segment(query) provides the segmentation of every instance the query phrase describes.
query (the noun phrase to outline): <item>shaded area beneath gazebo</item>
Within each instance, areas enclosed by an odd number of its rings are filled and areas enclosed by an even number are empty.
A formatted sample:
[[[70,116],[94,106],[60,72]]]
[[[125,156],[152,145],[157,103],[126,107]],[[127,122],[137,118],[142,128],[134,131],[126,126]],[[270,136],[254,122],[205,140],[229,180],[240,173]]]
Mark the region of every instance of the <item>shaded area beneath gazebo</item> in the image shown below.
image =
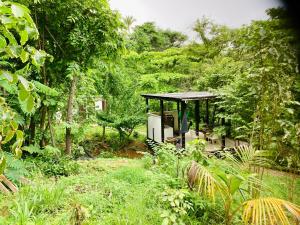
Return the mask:
[[[179,145],[184,148],[188,140],[198,138],[202,135],[204,139],[211,141],[214,145],[217,141],[217,139],[209,135],[214,127],[215,123],[215,113],[216,107],[213,105],[212,115],[210,115],[209,104],[217,98],[216,94],[204,91],[202,92],[192,92],[170,93],[148,94],[141,94],[146,99],[147,125],[147,138],[156,142],[172,142]],[[189,131],[188,116],[187,107],[190,102],[194,103],[195,137]],[[150,112],[149,100],[159,100],[159,112]],[[165,105],[168,102],[175,102],[177,106],[176,110],[167,111]],[[226,140],[225,135],[221,135],[220,147],[216,149],[224,149]],[[203,121],[205,125],[204,127],[200,128],[200,122],[202,114],[203,113]],[[205,113],[200,112],[200,105],[204,106],[205,110]],[[226,123],[223,117],[220,122],[222,126]],[[212,118],[210,123],[210,117]]]

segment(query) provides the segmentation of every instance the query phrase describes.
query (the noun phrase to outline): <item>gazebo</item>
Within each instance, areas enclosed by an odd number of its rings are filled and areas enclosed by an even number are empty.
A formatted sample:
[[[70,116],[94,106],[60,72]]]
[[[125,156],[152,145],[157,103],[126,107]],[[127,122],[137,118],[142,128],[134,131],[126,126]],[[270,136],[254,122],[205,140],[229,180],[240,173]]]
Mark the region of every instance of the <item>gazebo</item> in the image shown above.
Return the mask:
[[[187,127],[187,104],[190,102],[194,102],[195,126],[195,130],[196,136],[199,136],[200,114],[200,104],[205,104],[205,116],[204,121],[207,127],[209,126],[209,102],[217,98],[216,94],[209,92],[204,91],[200,92],[193,92],[171,93],[147,94],[141,94],[146,100],[146,113],[148,114],[147,125],[147,139],[150,139],[156,142],[165,142],[166,139],[174,136],[175,130],[177,130],[182,148],[184,148],[186,143],[186,139],[185,135]],[[160,104],[160,112],[152,114],[148,112],[150,109],[149,104],[149,99],[159,100]],[[165,111],[164,102],[177,102],[177,111]],[[225,138],[224,134],[221,138],[221,148],[223,149],[225,146]],[[222,125],[226,124],[223,118],[221,121]],[[214,122],[211,124],[214,125]]]

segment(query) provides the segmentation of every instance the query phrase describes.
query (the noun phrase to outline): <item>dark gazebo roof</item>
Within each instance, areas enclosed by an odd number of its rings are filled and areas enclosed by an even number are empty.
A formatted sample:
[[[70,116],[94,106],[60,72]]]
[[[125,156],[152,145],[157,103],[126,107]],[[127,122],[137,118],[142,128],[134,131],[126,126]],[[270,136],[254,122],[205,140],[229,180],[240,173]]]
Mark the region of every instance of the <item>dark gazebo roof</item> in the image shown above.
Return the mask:
[[[215,98],[217,97],[217,95],[210,92],[203,91],[201,92],[191,92],[173,93],[167,93],[149,94],[142,94],[142,96],[146,98],[159,99],[169,100],[178,101],[198,100],[204,99]]]

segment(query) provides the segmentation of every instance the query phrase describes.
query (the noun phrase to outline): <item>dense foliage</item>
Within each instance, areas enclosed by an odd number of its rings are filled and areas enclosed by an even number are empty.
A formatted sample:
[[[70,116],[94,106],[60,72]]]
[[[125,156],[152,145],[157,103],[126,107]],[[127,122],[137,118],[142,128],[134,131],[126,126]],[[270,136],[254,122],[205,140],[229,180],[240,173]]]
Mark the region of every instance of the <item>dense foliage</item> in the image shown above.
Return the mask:
[[[299,195],[300,141],[300,81],[298,60],[299,40],[291,26],[284,8],[266,10],[269,20],[259,21],[234,29],[219,25],[205,17],[196,21],[192,30],[198,34],[198,40],[191,42],[186,35],[176,31],[161,29],[151,22],[134,26],[135,20],[129,16],[124,18],[116,11],[111,10],[107,0],[18,0],[14,2],[0,0],[0,192],[0,224],[100,224],[160,224],[169,225],[182,224],[288,224],[295,219],[300,218]],[[148,143],[152,151],[147,152],[144,124],[146,120],[143,93],[191,91],[207,91],[215,92],[219,96],[208,109],[215,116],[209,118],[217,126],[212,132],[217,135],[224,134],[233,141],[244,141],[249,145],[231,149],[231,153],[217,152],[216,157],[211,153],[204,154],[207,142],[204,138],[189,142],[186,149],[170,144]],[[104,158],[119,156],[143,157],[135,160],[115,159],[90,159],[98,156]],[[3,197],[13,186],[18,194]],[[159,109],[158,102],[150,101],[151,110]],[[102,110],[96,110],[95,105],[100,98]],[[165,103],[168,110],[175,109],[175,104]],[[279,168],[289,173],[283,175],[274,169]],[[201,112],[205,110],[205,105],[201,103],[200,108]],[[187,111],[194,113],[191,104]],[[222,127],[220,121],[226,121]]]

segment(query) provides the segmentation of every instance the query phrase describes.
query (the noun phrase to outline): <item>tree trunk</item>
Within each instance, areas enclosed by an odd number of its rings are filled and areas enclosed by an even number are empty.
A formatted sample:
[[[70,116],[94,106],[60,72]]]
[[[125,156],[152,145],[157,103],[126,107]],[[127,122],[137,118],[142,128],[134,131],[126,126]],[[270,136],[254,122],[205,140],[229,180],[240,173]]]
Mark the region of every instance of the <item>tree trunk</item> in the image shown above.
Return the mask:
[[[77,80],[78,79],[75,75],[72,81],[69,93],[69,95],[67,107],[67,120],[68,128],[67,126],[66,129],[66,146],[65,153],[69,155],[72,151],[72,140],[71,131],[71,127],[69,127],[71,125],[73,117],[73,101],[75,96]]]
[[[29,128],[30,132],[29,143],[29,145],[35,144],[35,135],[36,125],[35,121],[34,116],[31,116]]]
[[[42,104],[41,113],[40,128],[41,131],[39,132],[41,132],[40,147],[41,148],[45,147],[45,135],[44,137],[45,127],[46,118],[47,110],[47,106],[43,105]]]
[[[106,143],[105,142],[105,139],[106,127],[104,124],[102,127],[103,128],[102,133],[102,144]]]
[[[52,146],[55,147],[55,142],[54,133],[52,125],[51,117],[49,111],[48,112],[48,124],[50,132],[51,142]]]

